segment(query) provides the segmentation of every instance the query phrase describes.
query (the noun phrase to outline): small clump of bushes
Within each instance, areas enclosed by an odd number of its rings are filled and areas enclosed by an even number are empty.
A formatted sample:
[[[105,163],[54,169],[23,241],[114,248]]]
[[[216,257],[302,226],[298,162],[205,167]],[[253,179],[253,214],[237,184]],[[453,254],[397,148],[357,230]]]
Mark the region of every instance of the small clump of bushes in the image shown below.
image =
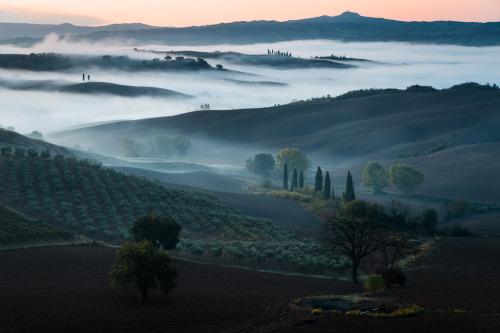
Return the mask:
[[[425,312],[425,309],[415,304],[409,305],[396,305],[388,303],[382,303],[380,300],[356,295],[345,295],[341,296],[319,296],[296,299],[292,301],[291,305],[296,308],[308,309],[312,315],[323,315],[328,314],[337,316],[356,317],[389,318],[407,317],[421,314]]]

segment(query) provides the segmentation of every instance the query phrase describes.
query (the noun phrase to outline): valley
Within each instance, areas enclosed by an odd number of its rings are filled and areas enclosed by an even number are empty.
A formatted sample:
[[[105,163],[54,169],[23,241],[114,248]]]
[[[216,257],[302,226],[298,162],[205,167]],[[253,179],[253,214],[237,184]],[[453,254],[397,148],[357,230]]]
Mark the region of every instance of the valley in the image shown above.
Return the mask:
[[[338,16],[296,20],[237,22],[178,28],[135,23],[94,26],[0,23],[0,308],[0,321],[7,332],[51,331],[56,332],[122,331],[291,332],[382,332],[458,332],[497,332],[499,327],[500,179],[500,90],[498,86],[499,22],[407,22],[362,16],[348,11]],[[153,257],[116,265],[129,245],[134,256],[148,248],[165,259],[154,266],[166,274],[163,264],[171,258],[172,291],[159,276],[131,283],[132,289],[111,289],[112,270],[123,268],[126,275]],[[177,227],[171,248],[161,242],[167,221]],[[151,288],[148,300],[139,293],[142,282]],[[343,299],[352,299],[347,308]]]

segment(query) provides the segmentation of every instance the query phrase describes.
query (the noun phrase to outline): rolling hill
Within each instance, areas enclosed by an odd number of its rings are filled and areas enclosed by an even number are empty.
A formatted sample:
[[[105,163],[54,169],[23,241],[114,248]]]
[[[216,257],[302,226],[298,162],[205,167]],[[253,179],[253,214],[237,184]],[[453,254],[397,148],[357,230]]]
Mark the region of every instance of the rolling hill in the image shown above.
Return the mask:
[[[257,152],[277,152],[284,148],[297,148],[313,159],[314,163],[333,165],[337,167],[379,160],[393,159],[400,154],[415,150],[424,153],[441,144],[458,145],[500,141],[500,117],[498,113],[500,102],[500,90],[482,90],[480,86],[468,85],[460,88],[429,92],[409,92],[405,91],[355,98],[299,103],[269,108],[215,111],[198,111],[175,116],[118,122],[69,131],[56,133],[50,137],[57,143],[85,144],[97,152],[118,154],[120,138],[125,137],[140,141],[161,133],[169,136],[182,135],[193,141],[189,159],[199,158],[217,160],[243,160]]]

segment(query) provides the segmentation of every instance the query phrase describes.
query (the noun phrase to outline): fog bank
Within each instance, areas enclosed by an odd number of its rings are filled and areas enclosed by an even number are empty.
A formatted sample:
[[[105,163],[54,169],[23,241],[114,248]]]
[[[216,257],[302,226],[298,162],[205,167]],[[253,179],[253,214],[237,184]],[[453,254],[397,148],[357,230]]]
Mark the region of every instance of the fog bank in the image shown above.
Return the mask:
[[[167,72],[127,72],[97,68],[89,68],[84,72],[91,75],[92,81],[135,86],[147,86],[167,89],[196,96],[189,100],[171,100],[159,98],[143,97],[132,98],[107,95],[89,95],[67,94],[57,92],[11,90],[8,83],[17,84],[33,81],[51,80],[68,83],[82,83],[82,72],[34,72],[0,69],[0,81],[7,82],[0,90],[0,125],[15,127],[21,134],[36,130],[46,133],[82,124],[123,119],[135,119],[173,115],[196,110],[203,104],[209,104],[212,110],[225,109],[258,108],[326,95],[336,96],[351,90],[374,88],[403,88],[416,84],[444,88],[464,82],[500,83],[496,69],[500,67],[500,47],[471,47],[432,45],[416,45],[401,43],[344,43],[318,40],[267,44],[243,45],[224,45],[197,47],[158,45],[136,46],[142,49],[162,51],[176,50],[221,51],[233,51],[250,54],[266,54],[268,49],[290,52],[295,56],[303,58],[334,55],[373,60],[378,63],[351,63],[358,67],[350,69],[281,69],[262,66],[252,66],[211,59],[206,59],[213,68],[219,63],[230,71]],[[134,46],[109,43],[103,44],[73,44],[50,35],[44,42],[27,49],[0,44],[0,53],[27,53],[54,52],[70,54],[105,55],[123,55],[149,61],[159,56],[153,53],[133,51]],[[283,83],[283,85],[270,85],[263,82]]]

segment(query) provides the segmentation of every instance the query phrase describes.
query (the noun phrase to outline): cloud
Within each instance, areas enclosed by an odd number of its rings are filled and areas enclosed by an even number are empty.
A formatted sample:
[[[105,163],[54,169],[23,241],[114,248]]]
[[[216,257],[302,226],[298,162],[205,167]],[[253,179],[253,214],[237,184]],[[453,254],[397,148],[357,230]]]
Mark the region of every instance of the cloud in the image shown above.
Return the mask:
[[[24,8],[20,9],[16,8],[2,6],[0,9],[0,22],[9,23],[20,23],[43,24],[55,24],[70,23],[75,25],[90,26],[99,25],[105,23],[102,19],[90,16],[69,14],[56,14],[33,10],[29,8]]]

